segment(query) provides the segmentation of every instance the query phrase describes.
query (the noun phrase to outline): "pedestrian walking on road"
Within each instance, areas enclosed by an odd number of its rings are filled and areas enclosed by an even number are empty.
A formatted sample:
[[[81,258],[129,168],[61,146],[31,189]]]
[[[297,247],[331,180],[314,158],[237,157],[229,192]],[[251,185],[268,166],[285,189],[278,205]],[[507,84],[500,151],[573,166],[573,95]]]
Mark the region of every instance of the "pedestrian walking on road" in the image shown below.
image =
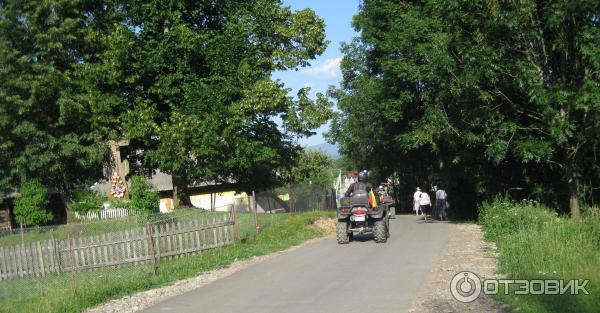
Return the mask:
[[[420,207],[419,207],[425,218],[426,223],[428,220],[428,216],[431,212],[431,203],[430,196],[425,192],[421,192],[419,200]]]
[[[416,187],[416,190],[414,194],[413,195],[413,210],[415,214],[415,216],[418,216],[420,211],[420,205],[419,200],[420,202],[421,191],[420,187]]]
[[[438,184],[436,194],[436,211],[441,221],[446,220],[447,200],[448,196],[446,192],[443,188],[441,184]]]

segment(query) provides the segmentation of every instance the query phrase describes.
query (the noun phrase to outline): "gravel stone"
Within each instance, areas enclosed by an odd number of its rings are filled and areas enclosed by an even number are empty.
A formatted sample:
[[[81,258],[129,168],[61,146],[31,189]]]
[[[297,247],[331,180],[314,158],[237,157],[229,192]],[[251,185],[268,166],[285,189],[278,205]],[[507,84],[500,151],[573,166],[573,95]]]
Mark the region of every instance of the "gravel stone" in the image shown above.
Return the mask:
[[[472,313],[489,312],[509,312],[507,307],[499,304],[489,296],[483,294],[477,299],[470,303],[463,303],[453,298],[450,289],[450,283],[455,274],[462,271],[470,271],[478,275],[481,280],[502,277],[497,273],[496,250],[495,244],[483,241],[483,232],[480,226],[475,224],[454,224],[450,222],[451,226],[450,236],[447,245],[438,258],[425,281],[420,287],[417,298],[413,300],[413,304],[409,312],[429,313],[450,312]]]

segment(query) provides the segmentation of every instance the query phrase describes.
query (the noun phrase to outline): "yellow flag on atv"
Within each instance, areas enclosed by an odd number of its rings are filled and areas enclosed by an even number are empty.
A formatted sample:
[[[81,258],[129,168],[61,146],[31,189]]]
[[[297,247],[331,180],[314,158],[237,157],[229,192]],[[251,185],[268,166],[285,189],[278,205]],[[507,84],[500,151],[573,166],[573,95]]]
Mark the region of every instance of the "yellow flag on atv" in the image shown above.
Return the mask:
[[[368,201],[372,208],[375,208],[377,205],[377,203],[375,195],[373,191],[371,190],[369,193],[369,201]]]

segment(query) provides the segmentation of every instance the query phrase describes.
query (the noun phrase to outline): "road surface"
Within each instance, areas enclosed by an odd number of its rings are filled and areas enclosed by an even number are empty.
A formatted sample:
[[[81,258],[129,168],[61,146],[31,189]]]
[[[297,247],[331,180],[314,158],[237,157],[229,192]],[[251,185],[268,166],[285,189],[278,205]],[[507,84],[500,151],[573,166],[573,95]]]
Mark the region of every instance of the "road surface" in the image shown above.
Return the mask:
[[[347,245],[338,245],[334,238],[329,238],[272,258],[220,280],[177,297],[172,298],[144,311],[148,313],[168,312],[247,313],[311,313],[315,312],[332,313],[362,313],[366,312],[393,313],[407,312],[420,284],[425,278],[436,257],[448,240],[449,225],[445,223],[425,223],[413,216],[399,216],[390,221],[391,236],[386,244],[377,244],[367,238],[360,238]]]

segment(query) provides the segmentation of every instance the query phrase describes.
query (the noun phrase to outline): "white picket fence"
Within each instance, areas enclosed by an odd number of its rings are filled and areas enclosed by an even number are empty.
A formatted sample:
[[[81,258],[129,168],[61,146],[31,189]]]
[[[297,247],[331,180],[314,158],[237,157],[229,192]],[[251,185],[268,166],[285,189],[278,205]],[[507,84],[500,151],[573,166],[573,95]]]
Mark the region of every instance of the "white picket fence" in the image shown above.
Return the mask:
[[[112,208],[108,209],[104,209],[97,212],[89,212],[85,214],[80,214],[74,211],[74,216],[78,219],[92,220],[99,219],[106,219],[126,217],[129,216],[128,210],[123,208]]]

